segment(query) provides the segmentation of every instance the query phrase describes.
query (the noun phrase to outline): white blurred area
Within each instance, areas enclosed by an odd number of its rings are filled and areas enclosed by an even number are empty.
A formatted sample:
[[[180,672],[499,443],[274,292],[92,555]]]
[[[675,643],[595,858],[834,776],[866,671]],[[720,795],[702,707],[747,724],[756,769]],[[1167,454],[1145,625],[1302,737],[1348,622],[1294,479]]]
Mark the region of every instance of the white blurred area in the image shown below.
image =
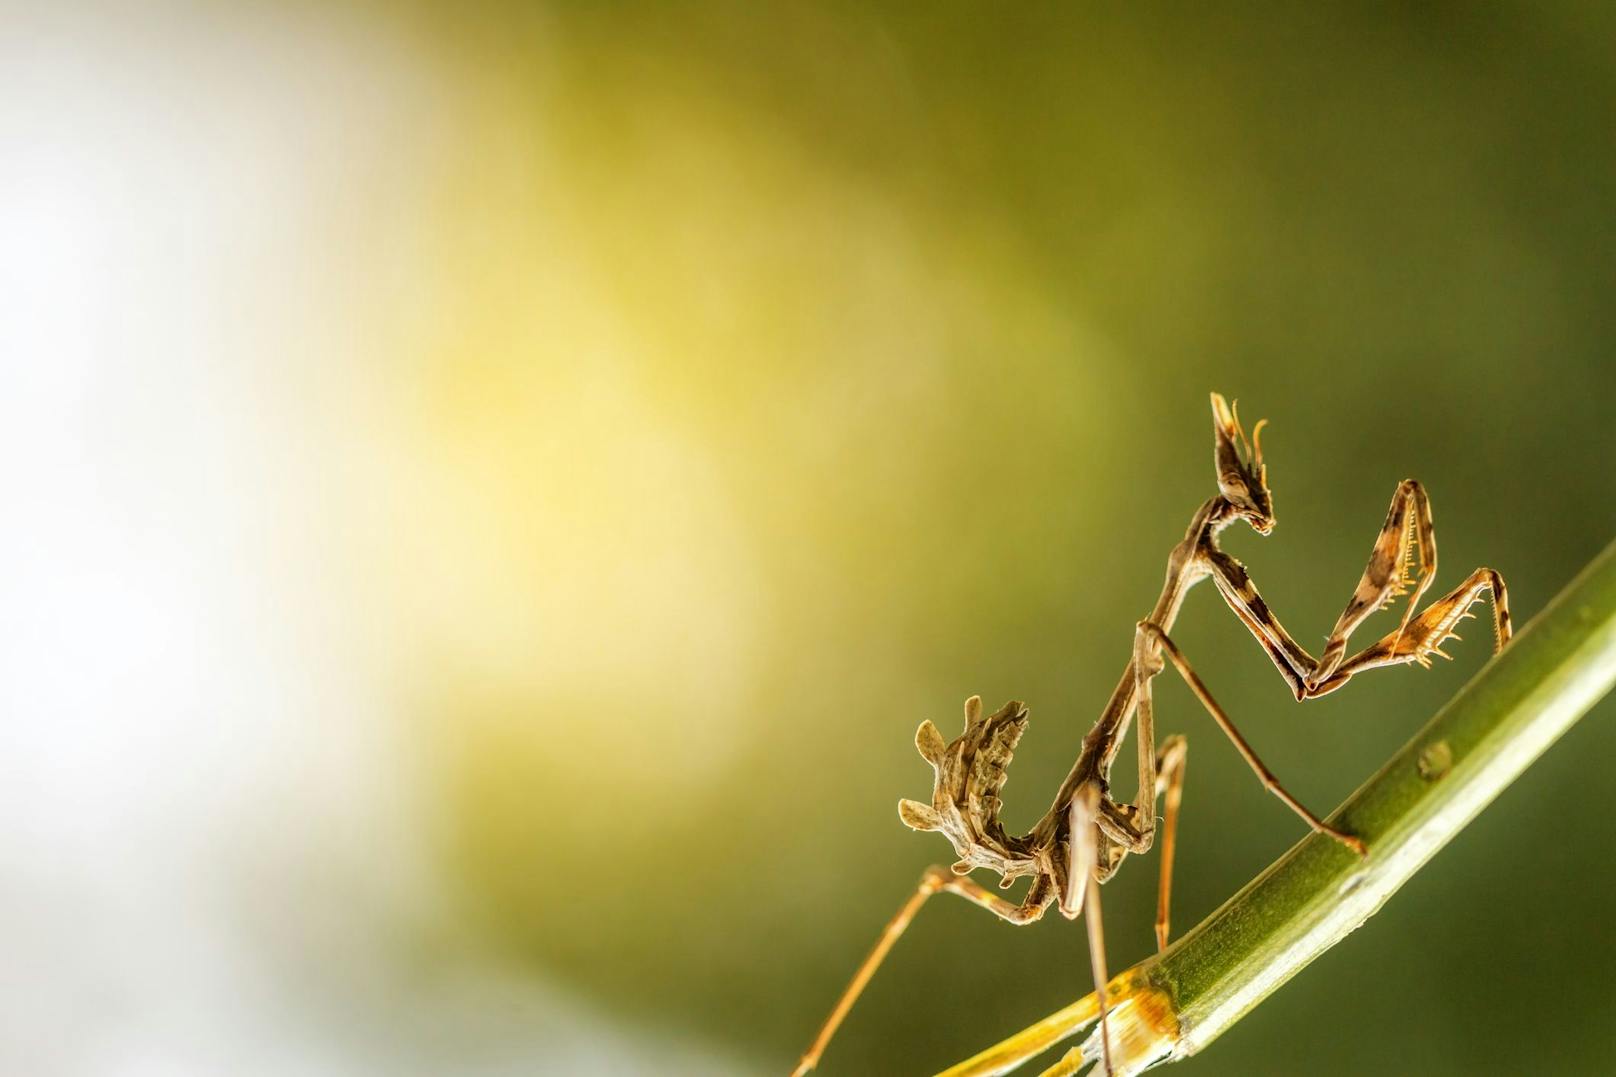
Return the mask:
[[[649,1038],[486,956],[461,938],[421,840],[420,785],[392,679],[407,626],[375,624],[392,613],[356,558],[388,549],[389,493],[379,486],[402,442],[395,409],[413,392],[409,342],[429,313],[432,278],[418,248],[456,107],[452,82],[381,19],[294,5],[281,15],[218,4],[67,11],[38,4],[0,16],[0,616],[0,1072],[11,1074],[720,1073],[737,1064]]]

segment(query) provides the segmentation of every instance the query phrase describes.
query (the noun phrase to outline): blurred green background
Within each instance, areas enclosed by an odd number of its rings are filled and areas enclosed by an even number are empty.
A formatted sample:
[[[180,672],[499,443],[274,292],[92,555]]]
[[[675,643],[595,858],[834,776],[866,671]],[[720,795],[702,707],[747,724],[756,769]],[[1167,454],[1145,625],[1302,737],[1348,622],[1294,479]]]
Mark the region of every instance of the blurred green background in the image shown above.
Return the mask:
[[[1024,829],[1042,813],[1121,670],[1173,544],[1214,485],[1208,391],[1237,397],[1264,435],[1279,528],[1226,535],[1287,627],[1316,651],[1355,584],[1397,481],[1417,476],[1432,494],[1444,591],[1477,564],[1501,570],[1523,623],[1616,533],[1616,9],[1589,4],[1032,9],[710,3],[257,10],[185,7],[102,50],[126,63],[85,66],[87,85],[162,85],[161,101],[181,117],[226,90],[227,112],[185,136],[220,171],[158,170],[142,181],[173,196],[261,181],[218,217],[261,238],[207,247],[194,272],[240,275],[224,301],[171,297],[176,317],[220,325],[198,370],[250,356],[242,414],[275,414],[265,453],[303,479],[269,485],[311,538],[253,537],[248,570],[307,555],[324,566],[273,592],[294,627],[326,623],[377,716],[334,784],[404,791],[410,822],[382,842],[342,814],[305,818],[302,828],[353,837],[297,875],[359,910],[389,908],[375,863],[415,862],[441,901],[381,920],[374,976],[262,896],[252,913],[290,986],[319,982],[312,1005],[367,1014],[343,1035],[406,1044],[448,968],[498,969],[505,984],[542,983],[591,1016],[588,1035],[653,1044],[637,1064],[544,1040],[507,1059],[513,1072],[786,1072],[881,926],[947,842],[903,828],[894,806],[931,788],[911,736],[924,717],[957,735],[963,698],[1029,700],[1033,716],[1005,791],[1007,822]],[[1182,1073],[1609,1073],[1616,1065],[1614,706],[1607,700],[1356,935],[1311,966]],[[1090,990],[1083,930],[1056,917],[1018,931],[948,897],[928,905],[830,1048],[825,1074],[932,1073]],[[1321,812],[1347,796],[1487,659],[1483,627],[1433,672],[1391,669],[1302,707],[1209,587],[1193,592],[1175,635],[1222,703],[1293,793]],[[1301,835],[1177,681],[1160,682],[1158,727],[1190,736],[1174,927],[1191,927]],[[1130,864],[1103,892],[1114,969],[1151,951],[1155,858]],[[316,757],[365,709],[322,695],[319,724],[263,726]],[[484,1071],[488,1044],[471,1034],[423,1068]],[[208,845],[208,863],[253,857],[267,826]],[[138,122],[96,160],[166,152]],[[340,1068],[398,1072],[399,1059],[355,1049]],[[263,794],[281,807],[303,801],[295,781]]]
[[[1596,6],[1474,8],[1056,12],[709,4],[672,14],[656,6],[583,6],[484,27],[476,48],[507,113],[478,135],[459,174],[488,218],[471,241],[496,291],[466,294],[477,316],[540,339],[583,316],[533,302],[530,263],[563,271],[620,334],[606,370],[550,340],[551,367],[520,346],[445,357],[441,375],[460,384],[479,363],[502,395],[449,420],[451,443],[475,442],[500,477],[498,512],[557,545],[523,586],[595,665],[553,656],[546,674],[448,693],[425,717],[452,746],[442,839],[488,936],[633,1019],[737,1045],[764,1073],[788,1068],[879,928],[927,864],[953,858],[944,841],[900,826],[894,801],[930,790],[910,735],[926,716],[955,736],[965,695],[1030,700],[1033,719],[1007,786],[1007,818],[1030,826],[1067,770],[1159,588],[1166,553],[1213,484],[1207,390],[1219,389],[1273,420],[1265,441],[1281,525],[1271,539],[1229,534],[1279,615],[1307,643],[1321,641],[1355,582],[1397,480],[1417,475],[1432,494],[1446,588],[1479,563],[1498,567],[1527,618],[1616,531],[1615,341],[1616,19]],[[1604,704],[1357,936],[1319,962],[1184,1071],[1191,1073],[1466,1073],[1524,1061],[1532,1072],[1597,1073],[1616,1067],[1616,905],[1609,885],[1616,737]],[[1090,990],[1082,929],[1055,918],[1019,931],[948,898],[927,907],[830,1050],[824,1073],[930,1073]],[[1179,640],[1264,757],[1308,804],[1333,807],[1487,659],[1485,629],[1433,673],[1394,669],[1301,708],[1227,609],[1205,589],[1186,608]],[[1301,835],[1177,684],[1164,689],[1159,722],[1192,740],[1175,922],[1189,927]],[[1104,892],[1114,966],[1149,952],[1155,864],[1132,864]],[[540,143],[526,172],[503,156],[524,137]]]

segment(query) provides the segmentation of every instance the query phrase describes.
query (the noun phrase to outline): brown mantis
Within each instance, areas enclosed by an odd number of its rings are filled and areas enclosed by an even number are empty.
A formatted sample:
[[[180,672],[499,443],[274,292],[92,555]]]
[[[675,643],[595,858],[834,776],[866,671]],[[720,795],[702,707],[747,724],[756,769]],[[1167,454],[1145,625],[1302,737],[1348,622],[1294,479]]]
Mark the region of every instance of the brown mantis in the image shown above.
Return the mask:
[[[1070,920],[1084,914],[1099,1006],[1101,1057],[1106,1074],[1112,1072],[1107,1013],[1107,973],[1098,886],[1111,878],[1127,855],[1150,851],[1157,836],[1156,798],[1163,795],[1161,864],[1155,930],[1158,949],[1167,946],[1175,837],[1187,755],[1185,737],[1173,736],[1156,746],[1152,683],[1170,662],[1266,787],[1311,827],[1362,857],[1370,852],[1360,840],[1325,823],[1287,792],[1247,743],[1168,634],[1190,588],[1207,577],[1268,655],[1298,701],[1324,696],[1365,670],[1411,663],[1429,667],[1484,592],[1491,594],[1497,650],[1511,635],[1506,588],[1496,571],[1479,567],[1451,592],[1415,613],[1436,572],[1437,558],[1429,501],[1416,480],[1400,482],[1361,579],[1317,660],[1295,641],[1265,604],[1243,565],[1218,547],[1218,533],[1240,520],[1266,536],[1276,522],[1257,423],[1249,442],[1233,407],[1212,393],[1218,494],[1199,506],[1182,540],[1170,551],[1165,583],[1152,613],[1136,625],[1131,659],[1049,810],[1027,835],[1011,836],[998,819],[1007,767],[1028,720],[1027,707],[1017,700],[984,717],[978,696],[965,701],[965,733],[948,743],[930,720],[918,727],[916,746],[935,772],[931,804],[904,799],[898,804],[902,821],[912,829],[942,831],[961,858],[950,868],[930,867],[858,969],[793,1074],[797,1077],[813,1069],[857,997],[926,899],[940,891],[952,892],[1014,924],[1031,923],[1053,906]],[[1138,791],[1132,804],[1119,803],[1109,795],[1109,775],[1128,729],[1137,720]],[[1349,658],[1348,637],[1370,616],[1413,589],[1396,629]],[[1003,889],[1025,875],[1033,880],[1018,905],[965,877],[979,867],[998,873]]]

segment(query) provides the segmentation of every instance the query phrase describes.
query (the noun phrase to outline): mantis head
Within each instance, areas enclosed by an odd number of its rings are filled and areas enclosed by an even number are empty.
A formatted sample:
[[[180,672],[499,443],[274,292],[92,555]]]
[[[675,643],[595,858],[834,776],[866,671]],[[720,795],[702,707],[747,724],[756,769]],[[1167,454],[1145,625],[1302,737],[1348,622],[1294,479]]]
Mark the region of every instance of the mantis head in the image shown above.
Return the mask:
[[[1235,512],[1260,534],[1267,535],[1275,524],[1272,496],[1268,487],[1260,443],[1260,432],[1267,420],[1259,420],[1248,441],[1237,414],[1221,394],[1214,392],[1211,397],[1215,428],[1215,462],[1221,496],[1234,508]]]

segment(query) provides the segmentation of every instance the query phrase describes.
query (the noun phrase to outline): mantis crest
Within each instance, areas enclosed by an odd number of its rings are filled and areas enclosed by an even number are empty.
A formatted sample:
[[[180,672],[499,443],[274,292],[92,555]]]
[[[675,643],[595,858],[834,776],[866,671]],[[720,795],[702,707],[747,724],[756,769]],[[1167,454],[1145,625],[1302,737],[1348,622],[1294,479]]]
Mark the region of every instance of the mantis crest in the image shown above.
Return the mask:
[[[1361,858],[1371,854],[1361,839],[1327,825],[1287,791],[1240,733],[1169,635],[1188,590],[1206,578],[1266,653],[1298,702],[1329,694],[1366,670],[1413,663],[1428,668],[1483,593],[1491,595],[1496,650],[1509,642],[1511,631],[1505,582],[1492,568],[1478,568],[1453,590],[1416,612],[1437,571],[1437,552],[1429,502],[1423,486],[1411,478],[1399,484],[1365,570],[1317,659],[1297,643],[1264,602],[1244,565],[1219,547],[1219,533],[1241,521],[1266,536],[1276,522],[1258,423],[1248,440],[1235,409],[1213,392],[1214,460],[1218,492],[1197,509],[1183,537],[1169,552],[1165,582],[1154,609],[1135,626],[1131,659],[1047,812],[1026,835],[1009,835],[998,817],[1007,769],[1028,721],[1028,707],[1016,700],[985,716],[978,696],[966,700],[964,733],[949,742],[929,719],[920,725],[915,744],[935,776],[930,801],[900,800],[899,816],[912,830],[942,832],[960,858],[949,868],[930,867],[856,972],[793,1074],[811,1071],[864,987],[924,902],[939,891],[953,893],[1013,924],[1031,923],[1053,907],[1068,919],[1085,918],[1099,1011],[1102,1068],[1112,1073],[1106,997],[1107,973],[1099,891],[1128,855],[1148,852],[1160,834],[1162,845],[1155,930],[1158,949],[1167,947],[1175,838],[1187,757],[1187,741],[1177,734],[1156,745],[1152,681],[1171,664],[1267,789],[1311,827]],[[1110,793],[1109,776],[1131,724],[1136,726],[1138,790],[1132,803],[1119,803]],[[1395,630],[1349,657],[1349,638],[1372,614],[1411,594]],[[966,877],[979,868],[998,874],[1003,889],[1024,876],[1032,880],[1019,904],[1006,899]]]

